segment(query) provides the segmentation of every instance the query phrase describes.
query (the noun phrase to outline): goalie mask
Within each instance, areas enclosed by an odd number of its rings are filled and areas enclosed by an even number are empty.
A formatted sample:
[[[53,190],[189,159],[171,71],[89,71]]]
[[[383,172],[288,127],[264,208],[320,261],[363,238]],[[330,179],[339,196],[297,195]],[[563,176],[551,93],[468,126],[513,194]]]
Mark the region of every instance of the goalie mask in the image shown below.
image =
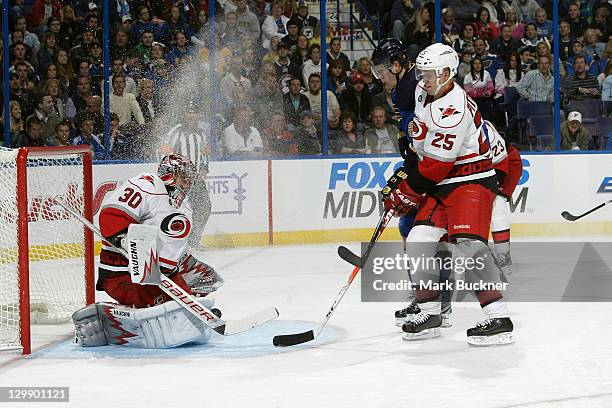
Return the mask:
[[[179,208],[192,186],[196,175],[196,169],[193,163],[187,157],[176,154],[171,154],[163,157],[158,167],[158,175],[164,183],[170,198],[170,202],[174,207]]]

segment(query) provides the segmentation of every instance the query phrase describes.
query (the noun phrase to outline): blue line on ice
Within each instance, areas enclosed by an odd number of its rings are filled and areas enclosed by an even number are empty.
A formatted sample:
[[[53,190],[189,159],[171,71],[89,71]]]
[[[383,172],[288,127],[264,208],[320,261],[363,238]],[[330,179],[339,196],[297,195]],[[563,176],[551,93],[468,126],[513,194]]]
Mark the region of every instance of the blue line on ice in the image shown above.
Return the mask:
[[[77,346],[70,340],[55,344],[34,353],[31,358],[46,359],[79,359],[102,358],[186,358],[242,358],[255,357],[286,352],[303,348],[309,348],[331,342],[338,337],[338,333],[333,327],[327,326],[317,339],[304,344],[291,347],[273,347],[272,338],[276,335],[303,332],[315,328],[317,323],[304,321],[276,320],[246,332],[231,336],[220,336],[213,332],[212,336],[208,344],[190,344],[172,349],[142,349],[111,345],[107,346],[85,348]]]

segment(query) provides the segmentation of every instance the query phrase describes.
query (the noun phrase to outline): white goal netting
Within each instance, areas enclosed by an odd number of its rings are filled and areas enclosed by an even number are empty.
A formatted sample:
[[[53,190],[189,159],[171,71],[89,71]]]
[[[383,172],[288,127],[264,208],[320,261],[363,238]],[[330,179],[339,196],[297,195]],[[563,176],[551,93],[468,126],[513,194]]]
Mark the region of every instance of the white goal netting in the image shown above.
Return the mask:
[[[27,160],[27,208],[28,230],[27,235],[19,230],[17,199],[17,162],[18,150],[0,149],[0,349],[21,347],[20,336],[21,325],[19,302],[21,288],[19,273],[29,273],[30,315],[32,323],[58,323],[68,321],[72,313],[86,304],[85,253],[84,229],[82,224],[54,202],[53,198],[57,193],[66,202],[83,213],[83,202],[84,178],[82,158],[81,154],[70,154],[47,156],[30,153]],[[29,250],[29,270],[20,272],[18,242],[27,237]]]

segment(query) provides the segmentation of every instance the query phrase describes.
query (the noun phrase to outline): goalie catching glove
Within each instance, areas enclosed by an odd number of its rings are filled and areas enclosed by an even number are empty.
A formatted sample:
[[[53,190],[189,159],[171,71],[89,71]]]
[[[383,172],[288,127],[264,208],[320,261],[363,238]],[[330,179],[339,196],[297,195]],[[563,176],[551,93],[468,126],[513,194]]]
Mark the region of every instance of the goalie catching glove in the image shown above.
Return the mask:
[[[417,209],[424,197],[425,196],[414,191],[406,181],[407,175],[406,171],[402,168],[399,168],[387,182],[387,185],[383,188],[382,193],[384,204],[386,210],[394,210],[394,215],[399,216],[404,215],[412,211]]]

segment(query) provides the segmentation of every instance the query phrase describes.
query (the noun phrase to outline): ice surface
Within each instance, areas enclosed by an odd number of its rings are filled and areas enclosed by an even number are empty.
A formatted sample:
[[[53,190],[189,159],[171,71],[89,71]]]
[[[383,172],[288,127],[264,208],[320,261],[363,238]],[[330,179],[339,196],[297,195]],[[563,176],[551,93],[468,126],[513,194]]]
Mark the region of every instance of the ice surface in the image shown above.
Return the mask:
[[[213,336],[209,345],[186,347],[174,350],[131,350],[119,347],[80,349],[70,343],[70,326],[34,326],[34,345],[39,347],[31,357],[23,358],[15,354],[0,354],[0,386],[70,386],[70,403],[51,405],[65,407],[293,407],[542,407],[612,407],[612,303],[516,303],[509,305],[515,324],[515,344],[501,347],[479,348],[467,346],[464,330],[483,318],[477,304],[463,303],[454,305],[453,328],[443,329],[441,338],[408,343],[401,340],[401,331],[394,326],[393,312],[399,303],[360,303],[359,278],[355,281],[318,340],[294,348],[278,349],[271,345],[272,335],[308,330],[321,320],[353,268],[336,256],[336,244],[209,251],[206,259],[223,274],[226,284],[215,297],[225,319],[240,317],[273,304],[279,309],[280,318],[269,325],[232,337]],[[29,405],[2,403],[0,407],[24,407]],[[45,402],[30,405],[44,408]]]

